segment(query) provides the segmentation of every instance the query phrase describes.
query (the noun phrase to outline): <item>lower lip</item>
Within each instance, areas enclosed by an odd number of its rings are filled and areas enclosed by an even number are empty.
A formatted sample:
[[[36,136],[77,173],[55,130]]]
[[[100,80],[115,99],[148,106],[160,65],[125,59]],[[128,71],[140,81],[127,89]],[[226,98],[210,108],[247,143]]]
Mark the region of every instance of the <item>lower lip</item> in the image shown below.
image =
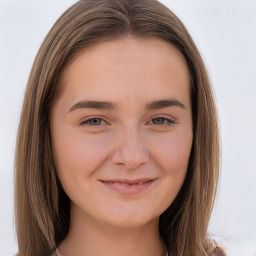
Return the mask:
[[[116,183],[111,182],[107,182],[101,181],[101,183],[110,189],[120,193],[124,195],[136,195],[141,193],[147,190],[155,181],[156,180],[150,180],[150,181],[140,184],[130,184],[122,183],[114,182]]]

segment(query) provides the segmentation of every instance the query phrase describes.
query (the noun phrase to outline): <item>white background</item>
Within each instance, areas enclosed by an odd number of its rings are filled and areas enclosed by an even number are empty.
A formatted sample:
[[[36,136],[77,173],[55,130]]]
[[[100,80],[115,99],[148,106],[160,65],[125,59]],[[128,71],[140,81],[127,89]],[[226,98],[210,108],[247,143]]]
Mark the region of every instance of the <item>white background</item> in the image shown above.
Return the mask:
[[[224,244],[230,256],[256,256],[256,115],[256,0],[162,0],[162,2],[175,12],[185,24],[196,43],[204,59],[210,74],[214,87],[219,111],[222,137],[222,162],[220,187],[209,230],[213,234]],[[24,91],[32,63],[38,49],[46,34],[59,16],[75,1],[71,0],[0,0],[0,256],[9,255],[14,255],[17,250],[14,230],[13,211],[13,162],[15,143],[15,139],[19,116]]]

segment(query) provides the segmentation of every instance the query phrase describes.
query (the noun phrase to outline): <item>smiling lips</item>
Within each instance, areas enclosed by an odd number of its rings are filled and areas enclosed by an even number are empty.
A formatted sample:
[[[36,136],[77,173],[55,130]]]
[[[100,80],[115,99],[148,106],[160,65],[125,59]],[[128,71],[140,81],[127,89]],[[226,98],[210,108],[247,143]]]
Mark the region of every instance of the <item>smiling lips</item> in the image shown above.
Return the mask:
[[[108,188],[115,191],[125,195],[135,195],[141,193],[146,190],[154,183],[156,179],[143,178],[143,179],[132,180],[122,179],[104,180],[100,180],[100,182]]]

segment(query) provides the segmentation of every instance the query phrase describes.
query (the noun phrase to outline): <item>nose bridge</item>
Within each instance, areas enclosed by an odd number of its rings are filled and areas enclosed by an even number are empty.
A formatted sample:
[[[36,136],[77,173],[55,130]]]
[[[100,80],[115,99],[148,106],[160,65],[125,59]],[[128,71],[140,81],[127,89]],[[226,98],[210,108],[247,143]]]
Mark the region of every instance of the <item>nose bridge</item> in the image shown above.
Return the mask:
[[[112,160],[115,164],[122,164],[126,166],[126,168],[130,169],[134,169],[138,167],[140,165],[147,162],[149,158],[149,156],[148,151],[144,142],[143,134],[142,133],[136,125],[131,125],[124,127],[121,132],[119,142],[117,146],[113,155]]]

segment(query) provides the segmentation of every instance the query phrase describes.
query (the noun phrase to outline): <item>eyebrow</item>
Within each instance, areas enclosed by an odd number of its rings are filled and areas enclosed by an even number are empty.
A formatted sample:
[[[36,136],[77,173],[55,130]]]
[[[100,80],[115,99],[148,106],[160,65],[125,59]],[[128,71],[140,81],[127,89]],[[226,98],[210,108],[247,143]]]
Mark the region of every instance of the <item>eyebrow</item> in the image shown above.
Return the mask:
[[[146,105],[146,109],[149,110],[154,110],[168,107],[175,106],[179,107],[183,109],[186,109],[184,103],[183,105],[180,101],[172,99],[166,99],[162,100],[154,101],[153,102]]]
[[[116,105],[110,102],[100,101],[81,101],[77,103],[70,108],[69,112],[73,111],[77,109],[86,108],[92,108],[102,110],[112,110],[116,109]]]
[[[113,110],[117,109],[117,105],[110,102],[104,101],[81,101],[77,103],[70,108],[69,112],[79,109],[88,108],[90,108],[102,110]],[[146,104],[145,110],[154,110],[168,107],[175,106],[179,107],[183,109],[186,109],[184,103],[183,105],[180,101],[172,99],[163,99],[165,100],[160,100],[154,101],[150,103]]]

